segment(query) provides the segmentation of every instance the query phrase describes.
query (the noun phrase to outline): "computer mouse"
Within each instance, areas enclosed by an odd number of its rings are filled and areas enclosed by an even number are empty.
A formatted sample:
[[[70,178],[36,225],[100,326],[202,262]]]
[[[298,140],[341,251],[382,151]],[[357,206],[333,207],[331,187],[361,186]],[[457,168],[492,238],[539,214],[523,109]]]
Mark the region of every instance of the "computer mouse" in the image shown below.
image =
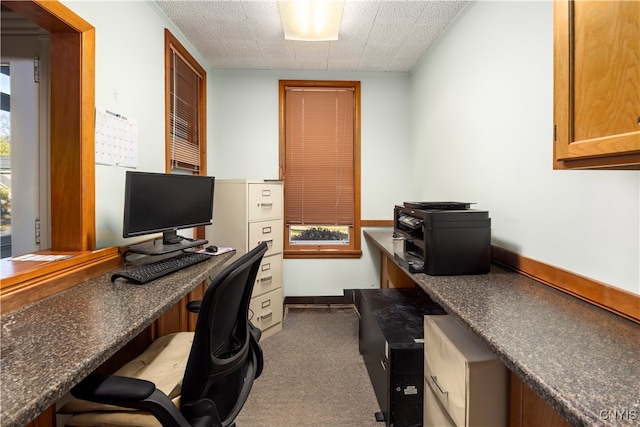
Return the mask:
[[[205,248],[205,251],[211,253],[216,253],[218,251],[218,247],[214,245],[212,245]]]

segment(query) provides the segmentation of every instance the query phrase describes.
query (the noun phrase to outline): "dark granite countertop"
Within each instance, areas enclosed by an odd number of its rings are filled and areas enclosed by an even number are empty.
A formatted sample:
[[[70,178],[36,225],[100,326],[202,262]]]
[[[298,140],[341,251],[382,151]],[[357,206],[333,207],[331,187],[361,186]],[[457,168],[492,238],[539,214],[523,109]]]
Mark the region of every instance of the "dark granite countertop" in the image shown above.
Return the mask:
[[[115,284],[110,281],[111,273],[100,276],[10,313],[0,317],[1,336],[0,373],[0,423],[3,427],[22,426],[26,424],[68,392],[75,384],[98,367],[169,308],[174,305],[200,283],[222,270],[223,264],[233,256],[231,252],[177,272],[142,286],[132,285],[118,279]]]
[[[410,274],[416,283],[450,314],[456,318],[499,356],[503,363],[574,426],[640,426],[640,325],[508,269],[492,264],[490,274],[459,276],[431,276],[424,274]],[[391,229],[365,230],[365,237],[393,260],[395,251],[402,251],[402,243],[393,239]]]

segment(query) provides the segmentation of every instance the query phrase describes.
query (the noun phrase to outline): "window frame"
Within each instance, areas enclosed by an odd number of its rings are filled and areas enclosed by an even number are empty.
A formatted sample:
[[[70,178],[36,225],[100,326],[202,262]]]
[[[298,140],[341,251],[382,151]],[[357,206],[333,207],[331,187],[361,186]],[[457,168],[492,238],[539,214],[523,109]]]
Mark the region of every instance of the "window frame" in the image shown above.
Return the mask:
[[[191,171],[195,175],[207,176],[207,166],[206,143],[207,139],[206,118],[206,71],[168,29],[165,28],[165,112],[165,169],[166,173],[171,173],[172,169],[172,159],[171,148],[172,143],[171,110],[171,103],[172,99],[171,92],[171,61],[174,50],[201,78],[199,87],[198,124],[199,128],[198,133],[198,139],[200,162],[199,171]],[[205,227],[196,227],[194,230],[194,237],[198,239],[205,239]],[[183,171],[187,171],[190,169],[180,168],[176,168]]]
[[[171,68],[171,63],[174,50],[178,55],[194,72],[200,76],[200,84],[198,90],[198,139],[200,167],[199,171],[193,171],[195,175],[206,175],[206,72],[187,50],[168,29],[165,29],[165,123],[166,153],[165,157],[166,161],[166,172],[170,173],[172,169],[172,154],[171,147],[172,143],[171,108],[172,103],[171,88],[172,79]],[[183,170],[191,170],[186,168],[176,168]]]
[[[2,4],[50,32],[50,137],[50,181],[57,184],[50,187],[51,224],[51,248],[42,253],[75,253],[75,257],[56,263],[34,267],[31,263],[17,263],[2,259],[2,278],[0,286],[0,314],[4,314],[53,294],[69,288],[87,279],[103,274],[120,266],[122,261],[117,247],[96,248],[95,209],[95,28],[60,2],[36,0],[26,1],[10,1],[3,0]]]
[[[321,244],[317,245],[307,244],[289,244],[289,229],[283,217],[284,238],[284,258],[358,258],[362,256],[361,245],[361,205],[360,201],[361,175],[360,155],[361,145],[361,110],[360,81],[302,80],[279,80],[279,177],[284,183],[284,191],[287,192],[286,175],[286,126],[285,115],[286,87],[291,86],[303,88],[337,88],[352,88],[354,93],[354,139],[353,143],[354,181],[354,223],[350,230],[350,245],[337,245]],[[284,208],[286,213],[286,202],[284,202]]]
[[[95,212],[95,62],[95,28],[61,3],[34,0],[30,1],[5,1],[1,3],[50,32],[50,162],[50,183],[57,183],[50,188],[51,222],[51,251],[90,251],[96,249]]]

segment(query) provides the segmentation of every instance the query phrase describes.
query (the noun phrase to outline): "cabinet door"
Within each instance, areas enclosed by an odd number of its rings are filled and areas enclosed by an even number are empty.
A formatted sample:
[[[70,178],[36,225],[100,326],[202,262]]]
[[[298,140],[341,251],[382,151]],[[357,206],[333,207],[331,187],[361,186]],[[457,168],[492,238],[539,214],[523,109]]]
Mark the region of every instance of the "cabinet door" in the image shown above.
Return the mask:
[[[600,167],[620,167],[640,170],[640,1],[576,1],[556,0],[554,8],[554,167],[558,169]]]

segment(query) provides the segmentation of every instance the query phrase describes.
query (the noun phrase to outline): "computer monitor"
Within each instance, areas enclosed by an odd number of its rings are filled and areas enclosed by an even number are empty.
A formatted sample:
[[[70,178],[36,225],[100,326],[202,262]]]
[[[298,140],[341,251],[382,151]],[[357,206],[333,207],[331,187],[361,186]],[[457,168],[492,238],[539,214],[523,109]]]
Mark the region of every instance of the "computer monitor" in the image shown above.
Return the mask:
[[[123,231],[123,238],[152,234],[162,232],[162,244],[167,245],[178,244],[184,239],[177,235],[177,230],[212,224],[213,218],[214,185],[215,177],[203,176],[126,171]]]

